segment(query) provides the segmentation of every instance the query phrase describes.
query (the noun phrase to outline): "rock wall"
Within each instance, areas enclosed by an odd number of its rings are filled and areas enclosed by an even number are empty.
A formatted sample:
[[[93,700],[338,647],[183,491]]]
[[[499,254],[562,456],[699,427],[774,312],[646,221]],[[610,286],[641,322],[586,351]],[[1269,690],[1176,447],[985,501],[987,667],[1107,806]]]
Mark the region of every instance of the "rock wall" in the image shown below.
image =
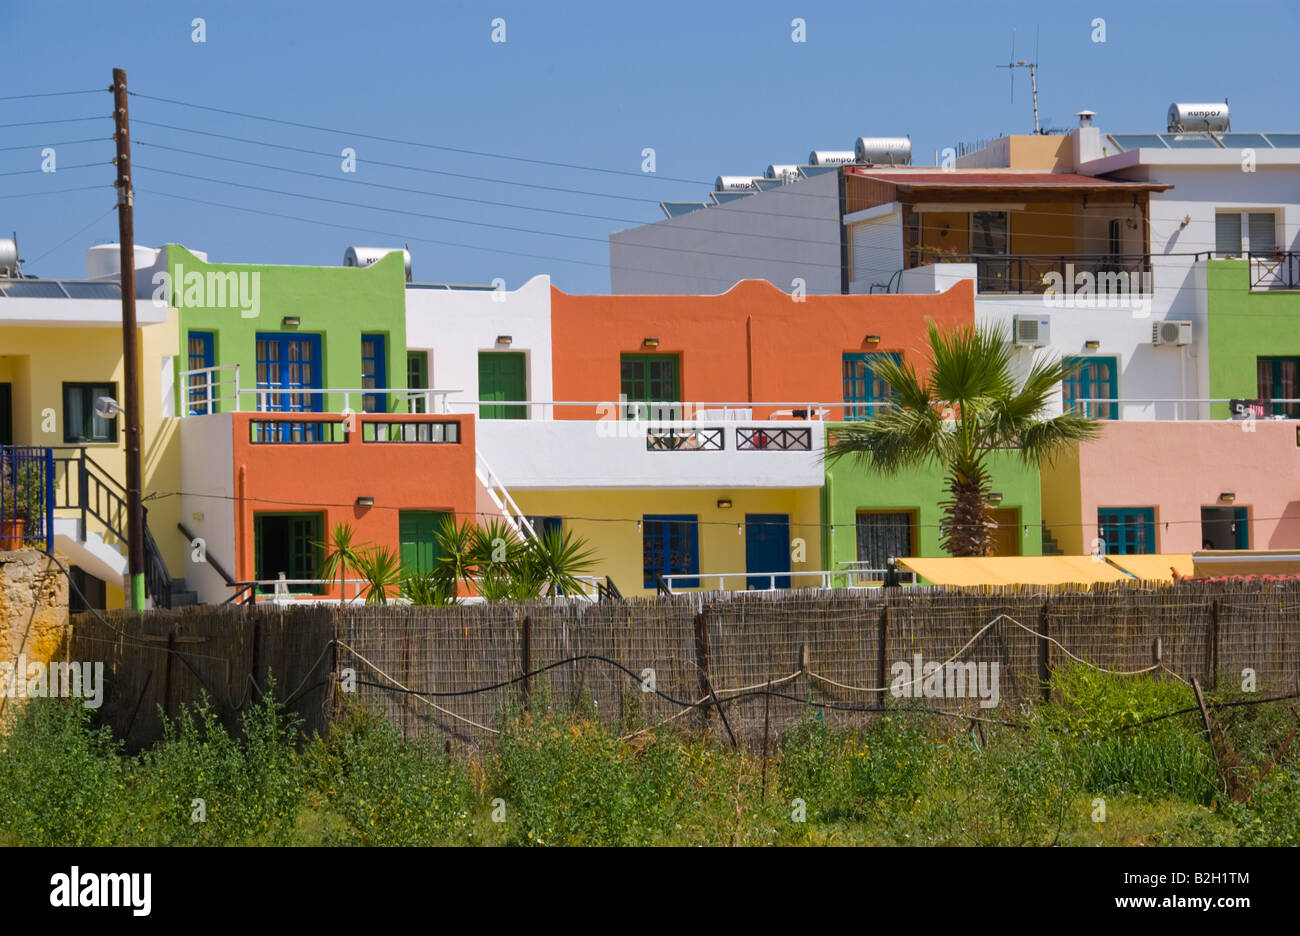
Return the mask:
[[[15,663],[20,653],[30,662],[49,662],[62,648],[68,632],[69,622],[68,606],[69,594],[67,578],[54,562],[38,550],[25,549],[14,551],[0,551],[0,659]]]

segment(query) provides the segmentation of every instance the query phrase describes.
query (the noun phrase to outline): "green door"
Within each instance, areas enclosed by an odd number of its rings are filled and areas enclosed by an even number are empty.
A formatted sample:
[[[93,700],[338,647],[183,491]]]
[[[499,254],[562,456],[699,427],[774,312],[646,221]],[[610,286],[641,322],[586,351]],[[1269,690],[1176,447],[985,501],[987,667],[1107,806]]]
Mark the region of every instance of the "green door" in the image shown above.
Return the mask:
[[[680,401],[679,363],[677,354],[622,354],[620,361],[620,392],[627,402],[625,419],[680,419],[680,408],[671,405]],[[661,404],[657,406],[633,405],[635,404]]]
[[[399,512],[399,528],[400,558],[404,571],[423,575],[429,573],[440,554],[436,541],[435,532],[449,513],[440,511],[405,510]]]
[[[521,401],[527,399],[524,352],[485,352],[479,352],[479,400],[484,401]],[[480,407],[480,419],[526,419],[525,407],[521,405],[485,405]]]

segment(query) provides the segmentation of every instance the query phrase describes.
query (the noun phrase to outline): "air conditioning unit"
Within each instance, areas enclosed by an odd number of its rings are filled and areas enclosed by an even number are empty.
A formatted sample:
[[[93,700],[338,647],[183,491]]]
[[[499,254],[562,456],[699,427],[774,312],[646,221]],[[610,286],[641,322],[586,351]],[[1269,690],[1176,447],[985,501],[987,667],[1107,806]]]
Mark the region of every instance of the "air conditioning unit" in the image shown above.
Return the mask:
[[[1020,347],[1043,347],[1050,344],[1050,316],[1044,315],[1015,315],[1013,319],[1013,344]]]
[[[1154,323],[1152,327],[1152,344],[1156,346],[1166,345],[1185,346],[1192,344],[1193,322],[1183,320],[1167,320]]]

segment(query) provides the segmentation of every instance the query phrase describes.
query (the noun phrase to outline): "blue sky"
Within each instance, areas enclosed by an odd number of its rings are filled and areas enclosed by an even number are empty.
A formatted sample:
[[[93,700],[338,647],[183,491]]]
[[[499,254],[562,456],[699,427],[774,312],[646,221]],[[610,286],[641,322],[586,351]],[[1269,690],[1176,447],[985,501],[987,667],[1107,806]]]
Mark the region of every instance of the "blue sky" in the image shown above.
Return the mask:
[[[1300,130],[1294,51],[1300,5],[1288,2],[852,3],[786,2],[654,3],[193,2],[135,0],[128,4],[30,2],[7,4],[3,96],[108,87],[113,66],[125,67],[132,92],[342,130],[324,133],[133,97],[137,243],[181,242],[223,261],[338,265],[348,245],[410,246],[417,280],[517,285],[540,272],[571,292],[609,292],[608,233],[662,218],[657,201],[703,199],[717,174],[759,174],[769,163],[802,162],[812,148],[849,149],[858,135],[911,135],[918,162],[929,162],[941,147],[1033,129],[1028,74],[1019,71],[1012,105],[1005,64],[1014,27],[1017,58],[1031,57],[1039,28],[1040,110],[1045,126],[1070,127],[1078,110],[1093,109],[1103,130],[1161,130],[1170,101],[1231,100],[1234,130]],[[10,124],[111,114],[108,93],[0,102],[0,232],[17,231],[29,275],[83,276],[85,247],[115,240],[109,119],[17,127]],[[373,140],[358,133],[511,157],[499,158]],[[40,172],[42,148],[55,147],[57,172]],[[342,148],[356,149],[357,172],[342,172]],[[656,174],[640,172],[645,147],[656,150]],[[492,43],[492,19],[505,19],[505,43]],[[195,16],[206,20],[206,42],[191,41]],[[806,22],[806,43],[790,39],[796,16]],[[1105,19],[1105,43],[1092,41],[1096,18]],[[185,130],[278,144],[275,149]],[[521,162],[517,157],[587,167],[580,169]]]

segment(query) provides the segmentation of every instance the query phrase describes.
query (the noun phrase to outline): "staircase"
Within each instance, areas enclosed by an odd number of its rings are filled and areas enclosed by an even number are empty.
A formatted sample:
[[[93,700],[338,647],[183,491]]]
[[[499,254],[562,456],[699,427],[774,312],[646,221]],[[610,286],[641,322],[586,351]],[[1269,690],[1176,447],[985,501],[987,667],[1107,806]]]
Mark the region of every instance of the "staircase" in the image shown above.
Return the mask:
[[[1042,534],[1042,555],[1047,556],[1057,556],[1064,555],[1064,553],[1044,523],[1041,528]]]
[[[62,482],[54,494],[54,542],[77,566],[105,581],[118,582],[129,597],[131,587],[128,575],[129,562],[123,552],[126,542],[127,517],[125,488],[87,454],[84,447],[53,447],[55,467],[62,468]],[[148,526],[146,509],[144,531],[146,593],[156,608],[171,608],[174,594],[183,601],[195,593],[186,591],[182,579],[180,590],[176,588]],[[106,541],[103,535],[88,528],[90,519],[97,520],[114,542]]]
[[[519,508],[510,494],[481,453],[476,448],[476,474],[482,493],[486,494],[497,512],[498,510],[512,530],[522,539],[536,539],[537,535],[531,523]]]

